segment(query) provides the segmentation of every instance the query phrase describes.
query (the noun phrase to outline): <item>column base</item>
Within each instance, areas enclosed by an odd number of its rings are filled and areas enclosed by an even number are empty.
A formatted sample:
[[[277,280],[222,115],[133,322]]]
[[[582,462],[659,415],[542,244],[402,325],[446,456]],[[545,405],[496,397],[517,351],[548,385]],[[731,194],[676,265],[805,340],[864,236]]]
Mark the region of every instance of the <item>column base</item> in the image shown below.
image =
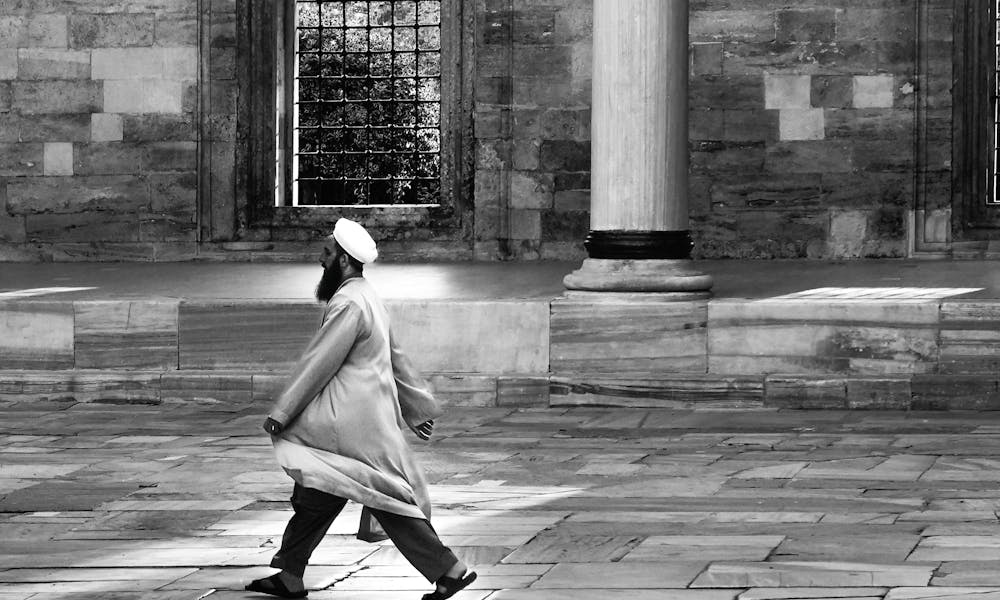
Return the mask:
[[[709,298],[713,280],[711,276],[694,270],[690,260],[653,259],[647,260],[615,259],[602,259],[586,258],[579,269],[565,276],[563,281],[566,288],[572,290],[606,292],[643,292],[676,293],[678,300]]]

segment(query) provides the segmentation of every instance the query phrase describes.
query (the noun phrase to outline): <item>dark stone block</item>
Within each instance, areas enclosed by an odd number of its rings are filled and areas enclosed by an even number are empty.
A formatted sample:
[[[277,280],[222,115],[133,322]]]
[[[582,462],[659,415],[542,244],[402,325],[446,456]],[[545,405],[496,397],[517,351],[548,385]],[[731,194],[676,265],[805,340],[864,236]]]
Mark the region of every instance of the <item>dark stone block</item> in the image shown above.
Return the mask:
[[[847,388],[845,380],[829,378],[813,379],[806,377],[786,377],[768,376],[764,382],[764,407],[806,409],[845,409],[847,404]]]
[[[149,206],[149,198],[145,180],[131,176],[74,176],[70,177],[37,177],[11,179],[7,185],[7,207],[11,214],[57,213],[87,213],[99,215],[100,211],[130,211]]]
[[[514,11],[513,16],[513,43],[518,44],[539,45],[552,43],[554,36],[556,11],[553,7],[541,6],[526,10]]]
[[[137,174],[141,171],[141,160],[142,146],[119,142],[95,142],[74,145],[74,173],[81,175],[114,175]]]
[[[150,171],[194,171],[197,166],[197,146],[195,142],[165,142],[161,143],[152,143],[147,145],[144,150],[143,167]]]
[[[554,109],[542,112],[539,123],[540,129],[540,135],[543,139],[556,140],[589,140],[591,136],[591,109]]]
[[[183,215],[144,215],[140,217],[139,237],[140,241],[197,241],[197,225],[193,214]]]
[[[155,17],[154,36],[155,44],[162,46],[192,46],[198,44],[198,21],[196,15],[178,14],[160,14]]]
[[[80,214],[29,214],[26,218],[26,231],[30,241],[89,242],[103,241],[112,242],[138,242],[139,224],[137,216],[106,213],[82,213]]]
[[[572,64],[572,47],[564,45],[559,46],[515,46],[513,52],[513,72],[514,76],[542,77],[549,79],[569,78]]]
[[[512,18],[511,11],[507,10],[487,10],[479,21],[480,28],[479,31],[482,43],[486,45],[499,45],[508,44],[511,37],[512,27]]]
[[[20,140],[27,142],[89,142],[91,137],[91,114],[40,114],[11,120],[16,121]]]
[[[818,42],[829,43],[835,41],[836,27],[836,13],[835,9],[819,8],[813,8],[802,10],[780,10],[777,14],[777,42]]]
[[[920,410],[974,409],[979,410],[1000,408],[1000,388],[996,375],[925,375],[919,374],[912,377],[911,386],[913,396],[912,409]]]
[[[723,72],[724,43],[720,42],[710,42],[708,43],[696,43],[691,45],[692,61],[691,74],[696,75],[712,75],[721,76]]]
[[[103,82],[99,81],[54,80],[50,81],[14,81],[13,86],[13,97],[12,108],[25,114],[54,113],[94,113],[101,112],[103,105]]]
[[[692,78],[689,85],[689,107],[694,108],[731,109],[758,109],[764,106],[764,83],[763,78],[756,76],[706,76]]]
[[[858,169],[868,171],[903,172],[912,172],[914,165],[913,149],[909,144],[892,141],[864,141],[853,143],[853,164]]]
[[[763,171],[765,160],[765,145],[761,142],[692,142],[690,146],[690,168],[693,173],[731,173],[736,172],[757,173]]]
[[[154,16],[151,12],[141,14],[70,14],[68,28],[70,48],[78,48],[135,47],[152,46],[154,41]]]
[[[567,211],[545,210],[541,214],[541,227],[542,239],[549,241],[578,241],[586,238],[590,229],[590,223],[589,212],[581,211]]]
[[[847,409],[894,410],[909,410],[911,403],[910,379],[906,378],[898,378],[896,379],[847,379]]]
[[[44,145],[40,143],[2,143],[0,147],[0,177],[19,177],[35,175],[41,175],[43,171],[43,163]]]
[[[713,210],[728,209],[732,210],[749,209],[755,210],[766,209],[791,209],[821,211],[827,208],[826,197],[817,179],[811,175],[774,174],[766,176],[715,177],[711,189],[711,205]]]
[[[195,141],[197,137],[197,129],[194,116],[190,114],[143,114],[139,115],[123,115],[123,137],[125,142],[170,141]],[[228,118],[224,116],[210,115],[217,120]],[[235,116],[229,116],[230,121]]]
[[[853,77],[845,75],[818,75],[811,78],[811,106],[817,108],[850,108],[853,100]]]
[[[723,134],[722,139],[729,142],[758,141],[768,142],[777,141],[779,134],[779,110],[758,109],[749,110],[729,109],[723,111]]]
[[[808,58],[820,67],[822,72],[829,73],[858,74],[873,73],[879,68],[881,62],[878,49],[869,43],[842,42],[835,44],[825,44],[811,45],[809,51]],[[912,70],[912,61],[908,68]]]
[[[8,82],[0,82],[0,113],[6,113],[10,111],[12,106],[12,85]]]
[[[511,110],[511,136],[516,139],[535,138],[540,137],[541,125],[541,117],[542,111],[539,109],[524,109],[516,108]]]
[[[850,7],[840,11],[837,20],[837,40],[866,41],[900,41],[907,40],[911,42],[914,38],[914,30],[913,7],[901,5],[897,7],[887,5],[886,8],[860,8]],[[942,11],[930,11],[933,16],[927,23],[932,28],[943,21],[950,22],[950,18],[942,14]]]
[[[870,217],[869,229],[875,238],[903,239],[906,234],[906,227],[904,209],[899,207],[879,207],[871,213]]]
[[[547,171],[590,171],[591,150],[590,142],[554,140],[546,140],[541,143],[540,156],[540,167]]]
[[[848,138],[862,140],[898,140],[902,149],[911,144],[914,133],[914,121],[913,112],[909,110],[881,108],[874,109],[832,110],[825,112],[825,129],[827,138]]]
[[[724,139],[724,120],[719,118],[721,111],[709,109],[696,109],[689,112],[689,139],[702,141],[711,140],[720,140]]]
[[[554,180],[554,190],[557,192],[568,190],[589,190],[591,185],[590,172],[575,172],[573,173],[556,173]]]
[[[913,177],[902,173],[852,173],[848,174],[824,173],[819,178],[827,206],[833,208],[867,208],[873,206],[908,206],[913,196]]]
[[[851,146],[841,141],[824,140],[822,141],[802,141],[780,142],[767,146],[765,165],[767,171],[775,173],[846,173],[854,170]]]

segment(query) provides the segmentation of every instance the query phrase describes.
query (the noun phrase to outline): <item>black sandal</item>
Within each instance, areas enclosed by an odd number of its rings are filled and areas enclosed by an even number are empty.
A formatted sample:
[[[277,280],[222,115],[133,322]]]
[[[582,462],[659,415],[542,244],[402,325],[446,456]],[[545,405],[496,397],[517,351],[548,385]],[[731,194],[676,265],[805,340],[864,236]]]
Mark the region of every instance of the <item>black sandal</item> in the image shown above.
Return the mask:
[[[288,589],[280,578],[278,572],[270,577],[254,580],[245,586],[245,590],[285,598],[304,598],[308,596],[308,591],[293,592]]]
[[[444,600],[451,597],[469,585],[476,580],[477,576],[476,572],[468,570],[462,578],[454,578],[446,576],[441,577],[436,581],[437,585],[443,587],[444,591],[436,590],[423,596],[421,600]]]

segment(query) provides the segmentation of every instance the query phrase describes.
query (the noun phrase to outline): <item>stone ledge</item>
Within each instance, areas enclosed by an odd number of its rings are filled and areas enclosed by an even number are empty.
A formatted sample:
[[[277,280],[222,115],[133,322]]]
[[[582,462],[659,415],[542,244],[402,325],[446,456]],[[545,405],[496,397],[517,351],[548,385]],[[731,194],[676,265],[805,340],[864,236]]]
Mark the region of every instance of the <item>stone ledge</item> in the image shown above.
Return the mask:
[[[177,403],[228,404],[267,404],[282,390],[286,376],[284,372],[208,370],[7,370],[0,372],[0,402],[66,402],[155,405]],[[426,373],[427,378],[440,400],[447,406],[480,407],[510,406],[543,407],[548,405],[549,380],[547,375],[508,374]]]

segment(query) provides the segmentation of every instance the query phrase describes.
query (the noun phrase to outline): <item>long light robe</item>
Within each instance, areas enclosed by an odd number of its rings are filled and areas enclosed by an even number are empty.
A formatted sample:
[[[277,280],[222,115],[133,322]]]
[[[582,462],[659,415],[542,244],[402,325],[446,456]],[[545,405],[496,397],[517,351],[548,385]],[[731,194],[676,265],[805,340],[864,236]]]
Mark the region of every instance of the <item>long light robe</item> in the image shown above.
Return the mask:
[[[431,508],[426,481],[404,436],[404,430],[441,415],[441,409],[424,380],[399,348],[392,335],[387,309],[368,281],[359,276],[343,282],[325,308],[322,325],[308,345],[284,389],[268,415],[286,426],[280,435],[272,436],[277,461],[298,484],[353,500],[365,506],[416,518],[430,518]]]

